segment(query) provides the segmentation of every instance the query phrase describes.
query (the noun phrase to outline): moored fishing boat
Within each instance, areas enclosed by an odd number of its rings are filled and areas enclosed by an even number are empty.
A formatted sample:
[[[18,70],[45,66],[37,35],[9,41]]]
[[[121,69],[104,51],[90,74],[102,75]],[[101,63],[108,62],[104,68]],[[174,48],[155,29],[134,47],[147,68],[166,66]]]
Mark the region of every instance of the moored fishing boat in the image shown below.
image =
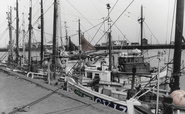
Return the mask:
[[[152,86],[149,80],[145,80],[150,83],[141,86],[140,76],[148,77],[145,75],[150,75],[149,78],[154,79],[157,74],[152,77],[150,70],[150,65],[144,63],[144,57],[138,50],[134,50],[128,54],[118,53],[113,56],[111,49],[111,32],[108,32],[109,42],[109,54],[105,53],[106,54],[98,54],[94,57],[95,53],[88,57],[88,61],[89,63],[89,59],[92,64],[88,63],[85,65],[80,62],[84,60],[79,60],[79,66],[78,70],[79,74],[76,75],[75,69],[72,68],[67,75],[65,79],[67,83],[67,91],[74,93],[82,97],[85,97],[107,106],[109,106],[118,110],[125,112],[129,114],[137,114],[138,109],[141,109],[141,107],[146,110],[139,111],[142,113],[152,113],[147,103],[144,103],[139,99],[144,96],[144,100],[150,102],[152,99],[145,99],[145,98],[149,97],[148,93],[151,93],[154,98],[156,98],[155,93],[151,91],[156,87],[156,82]],[[135,80],[137,80],[138,85],[135,89]],[[144,89],[147,85],[150,89]],[[160,76],[163,77],[167,75],[164,72],[164,76]],[[115,69],[120,68],[117,70]]]

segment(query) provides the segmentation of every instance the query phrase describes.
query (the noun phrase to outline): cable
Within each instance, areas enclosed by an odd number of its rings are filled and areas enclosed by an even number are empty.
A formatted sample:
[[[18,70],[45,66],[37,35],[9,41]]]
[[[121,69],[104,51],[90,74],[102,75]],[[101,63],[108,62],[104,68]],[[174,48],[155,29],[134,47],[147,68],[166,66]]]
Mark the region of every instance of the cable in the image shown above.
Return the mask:
[[[114,21],[114,22],[111,26],[106,32],[108,32],[110,29],[118,20],[123,14],[131,5],[134,1],[135,0],[132,0],[122,13],[119,15],[121,16],[117,16],[119,17],[115,20],[117,21]],[[100,39],[99,41],[98,39],[98,42],[104,37],[105,33]]]
[[[0,26],[1,27],[4,25],[2,24],[6,24],[6,18],[5,20]]]
[[[44,114],[49,114],[60,113],[58,112],[62,113],[65,113],[77,110],[84,108],[86,108],[90,106],[88,105],[80,105],[82,106],[78,106],[69,108],[56,111],[46,113]]]
[[[159,43],[160,45],[160,43],[155,36],[151,30],[145,22],[144,22],[147,27],[154,37],[156,39],[157,43]]]
[[[89,21],[88,20],[81,12],[77,10],[78,9],[73,6],[75,5],[73,5],[67,0],[66,0],[78,13],[90,24],[93,26],[95,26]]]
[[[173,32],[173,25],[174,27],[173,23],[175,22],[175,13],[176,9],[175,11],[176,5],[177,0],[175,0],[174,3],[173,16],[171,28],[170,41],[171,42],[173,35],[172,36]],[[169,64],[170,61],[171,50],[169,49],[168,62]],[[168,64],[167,69],[167,75],[168,73],[169,69],[168,71],[169,66]],[[173,60],[174,59],[171,60],[172,62]],[[171,43],[170,44],[171,46]],[[166,77],[167,79],[167,76]]]
[[[114,25],[123,14],[131,5],[134,1],[135,0],[132,0],[122,13],[121,13],[119,17],[118,15],[118,18],[116,20],[106,32]],[[97,43],[104,37],[105,33],[104,33],[102,37],[99,39]],[[93,38],[90,42],[92,41],[97,33],[97,31]],[[89,43],[86,48],[90,45]],[[82,55],[86,53],[84,52],[83,52]],[[100,26],[101,27],[103,24]],[[69,0],[67,0],[67,1],[68,1]],[[69,1],[69,3],[70,3],[70,2]],[[116,3],[117,3],[117,2],[116,1]],[[72,5],[72,4],[71,3],[71,5]],[[104,21],[105,23],[105,20]],[[100,28],[99,27],[99,29],[100,29]]]
[[[57,89],[53,91],[45,96],[40,98],[40,99],[34,101],[21,107],[16,109],[16,110],[13,111],[8,113],[9,114],[14,114],[19,111],[24,109],[25,108],[30,107],[44,100],[52,95],[57,91],[62,88],[57,88]]]
[[[119,31],[130,44],[130,40],[129,42],[128,38],[126,38],[122,31],[118,28],[116,24],[115,25],[116,27]]]
[[[92,3],[93,7],[94,6],[101,16],[103,16],[96,6],[92,1],[92,0],[89,1]]]
[[[8,29],[7,27],[4,32],[0,35],[1,39],[0,37],[0,41],[2,38],[6,33]]]
[[[38,2],[35,2],[34,6],[33,4],[33,10],[36,5],[37,3],[38,5],[39,0],[36,1]],[[37,10],[37,11],[33,17],[32,19],[33,19],[40,10]]]

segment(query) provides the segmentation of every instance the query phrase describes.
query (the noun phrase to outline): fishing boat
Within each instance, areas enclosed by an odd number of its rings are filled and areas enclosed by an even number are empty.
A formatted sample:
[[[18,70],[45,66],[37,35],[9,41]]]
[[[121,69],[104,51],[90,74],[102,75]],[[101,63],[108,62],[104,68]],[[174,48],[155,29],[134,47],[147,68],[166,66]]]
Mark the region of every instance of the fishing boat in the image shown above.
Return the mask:
[[[183,35],[181,31],[183,31],[184,13],[184,0],[181,0],[176,2],[176,12],[175,35],[175,44],[173,60],[173,71],[172,75],[170,79],[169,85],[171,89],[170,96],[172,99],[170,100],[169,98],[164,104],[164,114],[184,114],[185,112],[185,105],[183,100],[185,95],[184,96],[185,92],[182,90],[180,90],[180,85],[179,87],[180,81],[180,76],[182,75],[181,70],[181,64],[182,40],[184,41]]]
[[[151,102],[151,99],[147,98],[151,92],[154,98],[156,98],[155,94],[150,91],[155,88],[156,82],[156,78],[153,86],[150,79],[154,79],[158,74],[162,79],[166,76],[165,72],[157,74],[155,72],[152,77],[149,67],[149,64],[145,64],[144,57],[139,50],[133,50],[128,53],[118,53],[114,55],[112,53],[111,48],[109,48],[109,53],[96,54],[98,55],[97,57],[95,53],[92,54],[94,58],[89,57],[86,59],[91,60],[92,64],[89,63],[85,65],[79,62],[79,69],[80,75],[77,74],[77,76],[73,73],[74,69],[73,68],[68,72],[66,77],[64,78],[67,83],[67,91],[71,92],[83,97],[93,100],[98,103],[105,105],[129,114],[137,114],[138,112],[143,113],[148,113],[146,114],[152,113],[150,109],[148,104]],[[145,80],[142,85],[140,77],[142,76],[149,77],[149,80]],[[109,42],[111,42],[111,32],[108,32]],[[139,99],[144,96],[145,96],[142,101]],[[146,101],[149,103],[142,103],[141,102]],[[112,63],[119,63],[117,64],[112,65]],[[84,70],[84,74],[85,75],[80,71]],[[109,47],[111,47],[111,43],[109,43]],[[83,65],[84,69],[81,69]],[[120,68],[117,71],[116,68]],[[141,90],[145,90],[142,93]],[[136,88],[136,83],[138,85]],[[113,57],[114,61],[112,62]]]
[[[125,92],[120,92],[114,93],[117,97],[118,98],[113,98],[112,92],[113,93],[112,89],[110,89],[113,85],[118,87],[123,85],[116,85],[116,83],[111,81],[111,73],[107,70],[105,70],[109,68],[107,66],[105,67],[100,67],[99,71],[97,68],[99,67],[94,66],[91,64],[92,69],[91,67],[90,69],[85,71],[91,71],[90,75],[87,73],[85,76],[93,79],[92,85],[94,85],[94,87],[92,88],[82,85],[74,79],[70,77],[66,77],[68,91],[76,94],[82,97],[84,97],[90,99],[107,106],[120,110],[120,105],[122,106],[121,111],[131,114],[143,113],[147,114],[152,112],[146,110],[146,105],[142,100],[138,100],[136,96],[138,95],[138,93],[129,99],[123,101],[123,97],[119,97],[121,96],[128,95],[126,94],[122,94]],[[171,96],[175,96],[178,100],[178,102],[175,102],[169,95],[163,94],[164,92],[169,93],[168,91],[159,89],[160,82],[159,79],[160,74],[158,76],[156,84],[157,88],[151,88],[147,90],[149,91],[153,91],[154,94],[155,92],[155,99],[154,101],[156,105],[155,108],[156,108],[154,112],[157,114],[161,111],[160,113],[167,114],[184,114],[185,110],[184,106],[181,106],[176,103],[184,104],[180,102],[184,99],[184,92],[181,90],[179,90],[179,80],[181,57],[181,49],[182,31],[181,33],[183,26],[183,16],[184,4],[184,0],[180,1],[177,1],[177,9],[176,26],[176,34],[174,58],[174,68],[170,83],[169,83],[171,88],[171,92],[176,91],[177,91],[176,96],[172,92]],[[104,80],[109,80],[110,84],[106,84],[109,86],[100,89],[101,81]],[[165,96],[164,99],[160,99],[160,95]],[[148,92],[146,91],[146,92],[139,96],[140,97]],[[129,68],[129,66],[127,70],[130,70],[134,67]],[[145,105],[145,107],[141,109],[142,105]],[[162,107],[161,110],[160,108],[160,102]],[[122,69],[123,72],[127,69]],[[119,88],[115,88],[116,91]],[[133,105],[129,105],[130,102]],[[124,57],[120,59],[124,59],[125,55]],[[132,69],[133,72],[135,70],[133,69]],[[100,80],[100,76],[102,76],[101,78]]]

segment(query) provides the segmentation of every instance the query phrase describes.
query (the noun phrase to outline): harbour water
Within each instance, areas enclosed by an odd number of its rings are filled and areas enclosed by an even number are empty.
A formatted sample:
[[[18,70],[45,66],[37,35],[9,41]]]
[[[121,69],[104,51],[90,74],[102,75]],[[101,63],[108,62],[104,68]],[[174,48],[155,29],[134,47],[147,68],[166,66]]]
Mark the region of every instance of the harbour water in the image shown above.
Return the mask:
[[[157,69],[160,65],[161,68],[165,66],[168,62],[169,61],[171,61],[173,57],[173,49],[153,49],[149,50],[143,50],[144,55],[146,59],[145,60],[150,63],[151,68],[152,67],[156,67]],[[181,68],[184,70],[182,70],[182,74],[180,78],[180,88],[185,91],[185,69],[183,69],[185,66],[184,67],[185,63],[184,65],[185,57],[185,52],[183,49],[182,54],[182,58],[181,56],[182,63],[180,64],[182,64]],[[40,57],[40,52],[36,51],[34,51],[30,54],[32,54],[34,60],[35,59],[40,60],[39,55]],[[1,61],[4,60],[6,61],[7,59],[7,54],[8,56],[7,52],[0,52],[0,59]],[[157,56],[159,52],[164,54],[163,55],[161,59],[160,57],[160,63],[159,60],[158,56]],[[171,75],[171,73],[169,70],[168,75]],[[27,56],[28,56],[28,53],[24,54]],[[172,69],[173,69],[171,64],[170,67]],[[120,50],[123,51],[127,51],[125,50]],[[21,56],[21,51],[20,54]]]

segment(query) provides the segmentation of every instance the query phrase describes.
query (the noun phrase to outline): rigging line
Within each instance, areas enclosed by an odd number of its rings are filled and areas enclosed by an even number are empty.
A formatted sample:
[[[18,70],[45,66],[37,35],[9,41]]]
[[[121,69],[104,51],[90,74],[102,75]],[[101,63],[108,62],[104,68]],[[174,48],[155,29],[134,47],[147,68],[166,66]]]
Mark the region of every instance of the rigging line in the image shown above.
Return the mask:
[[[98,26],[101,24],[102,24],[102,22],[96,25],[91,28],[90,28],[83,32],[84,33],[85,33]],[[68,36],[72,37],[78,35],[78,33],[74,34]],[[62,37],[62,38],[66,38],[64,37],[66,36]]]
[[[0,27],[4,26],[2,25],[6,23],[6,18],[5,20],[0,26]]]
[[[47,96],[41,97],[41,98],[34,101],[21,107],[16,109],[16,110],[13,111],[8,113],[9,114],[14,114],[19,111],[25,108],[30,107],[44,100],[49,97],[55,93],[57,92],[55,91],[57,91],[62,88],[57,88],[57,89],[46,95]]]
[[[154,37],[159,44],[161,44],[159,42],[153,33],[145,22],[144,22],[147,27]],[[165,51],[165,49],[162,50]]]
[[[51,6],[42,14],[45,15],[45,12],[46,14],[53,5],[52,3]],[[40,18],[40,15],[34,23],[33,26],[37,23]],[[39,11],[38,9],[37,13]]]
[[[32,39],[33,43],[37,42],[36,36],[34,31],[32,31],[33,37],[32,35]]]
[[[111,11],[108,13],[110,14],[118,2],[118,0],[117,0],[113,7],[112,9],[111,7]],[[93,40],[100,29],[101,27],[100,27],[97,31],[93,38],[90,42],[91,44],[92,40]],[[102,23],[102,25],[101,25],[102,27],[103,23],[107,20],[105,19]],[[103,36],[103,38],[105,34],[104,32]],[[105,17],[108,18],[108,17],[109,16]],[[107,31],[108,31],[108,30],[107,29]],[[102,39],[102,38],[101,37],[101,39]],[[100,41],[100,40],[99,39],[99,41]],[[96,42],[96,44],[97,44],[97,43]],[[89,45],[89,44],[88,43],[88,45]],[[87,45],[87,47],[88,47],[88,46]]]
[[[172,36],[173,32],[173,30],[174,26],[173,24],[175,21],[175,12],[176,4],[177,0],[175,0],[174,3],[173,16],[172,20],[171,24],[172,22],[171,27],[170,39],[170,43],[172,39],[173,34]],[[168,62],[169,64],[170,59],[171,51],[169,48]],[[167,70],[168,72],[168,67]],[[171,43],[170,44],[171,46]],[[169,65],[168,66],[169,68]]]
[[[88,20],[81,12],[76,9],[78,8],[76,8],[67,0],[66,1],[79,13],[90,25],[95,26],[89,21]]]
[[[158,44],[159,43],[160,44],[158,40],[151,30],[148,26],[145,21],[144,22],[146,26],[152,34],[156,40]]]
[[[33,9],[36,5],[37,3],[38,5],[39,0],[37,0],[37,2],[33,5]]]
[[[33,17],[33,20],[36,15],[40,10],[41,9],[37,10],[37,11]],[[34,4],[33,9],[39,1],[39,0]]]
[[[52,36],[54,35],[46,32],[43,32],[48,35]],[[35,30],[39,32],[40,32],[38,29],[34,28],[32,29]],[[60,38],[60,36],[55,36],[58,38]],[[63,36],[62,38],[64,38]],[[75,33],[75,35],[76,35],[76,34]]]
[[[87,32],[94,28],[95,28],[101,24],[104,22],[102,22],[90,28],[83,32]]]
[[[115,22],[114,20],[114,22],[111,26],[109,29],[108,27],[108,30],[104,33],[108,32],[112,26],[114,25],[123,14],[132,4],[134,1],[135,0],[132,0],[122,13],[120,14],[116,20]],[[101,39],[97,41],[99,42],[104,36],[105,34],[100,38]]]
[[[3,38],[6,33],[8,29],[7,27],[6,29],[0,36],[1,37],[0,40]],[[2,43],[3,43],[3,42],[2,41]]]
[[[100,109],[100,110],[102,109],[92,106],[98,104],[99,104],[99,102],[96,102],[92,103],[87,103],[89,104],[85,103],[84,103],[84,107],[85,106],[90,106],[96,109]],[[115,103],[123,102],[121,100],[117,99],[115,100],[110,100],[110,102],[117,102]],[[67,87],[72,87],[76,85],[78,84],[76,84],[74,85],[69,86]],[[83,105],[81,106],[74,107],[74,108],[81,107],[83,106]],[[66,110],[65,108],[64,110]],[[68,99],[68,96],[67,97]]]
[[[119,31],[130,44],[130,40],[129,42],[128,38],[126,38],[122,31],[118,28],[116,24],[115,25],[116,27]]]
[[[169,24],[168,25],[169,21],[169,14],[170,10],[169,12],[170,6],[170,1],[168,1],[168,9],[167,20],[167,24],[166,37],[166,44],[167,42],[167,38],[168,34],[167,36],[168,32],[168,28]]]
[[[106,20],[104,20],[100,27],[98,29],[93,37],[90,42],[90,43],[89,42],[85,49],[89,48],[88,47],[92,41],[92,39],[93,41],[98,32],[101,28]],[[104,33],[102,37],[101,37],[99,41],[98,39],[98,42],[96,44],[101,40],[106,33]],[[85,54],[85,53],[86,52],[82,53]]]
[[[88,31],[96,27],[97,26],[99,26],[101,24],[103,24],[103,22],[100,23],[87,30],[82,33],[86,33],[87,32],[88,34]],[[89,42],[91,43],[95,36],[93,36],[92,40]],[[100,27],[97,32],[99,31],[101,27]],[[84,29],[85,29],[85,28],[81,25]],[[101,26],[102,26],[103,25],[101,25]],[[90,35],[89,34],[89,36],[90,36]]]
[[[45,9],[47,10],[42,14],[45,15],[53,5],[55,3],[52,3],[48,8],[49,9]],[[40,20],[40,15],[39,18]]]
[[[44,0],[44,5],[45,3],[49,0]]]
[[[16,18],[14,18],[12,22],[12,24],[15,22]]]
[[[85,32],[92,38],[92,36],[87,32],[89,31]],[[84,30],[85,28],[85,27],[81,25]],[[83,33],[85,33],[84,31]]]
[[[116,1],[116,2],[111,9],[110,12],[110,14],[118,2],[119,0]]]
[[[4,33],[1,33],[0,37],[3,37],[5,33],[8,29],[8,27],[2,32]]]
[[[90,0],[90,1],[99,13],[102,17],[103,15],[102,14],[94,4],[92,1],[93,0]]]
[[[80,105],[82,106],[78,106],[69,108],[56,111],[52,112],[45,113],[45,114],[49,114],[60,113],[58,112],[62,113],[61,112],[64,113],[65,113],[77,110],[84,108],[90,107],[86,105]]]
[[[72,4],[67,0],[66,0],[73,8],[85,18],[93,27],[93,24],[88,21],[87,18],[84,17]],[[110,12],[112,11],[116,4],[117,4],[118,0],[117,1],[114,5]],[[96,34],[98,33],[96,31],[96,33],[90,42],[91,43],[93,39],[94,39]],[[99,28],[97,31],[99,31],[101,29]],[[86,48],[89,46],[88,44]],[[103,37],[105,35],[104,33]],[[101,40],[103,38],[102,36]],[[107,15],[107,17],[108,17],[108,16]],[[101,26],[102,26],[102,25],[101,24]],[[99,39],[99,41],[100,41],[100,40]],[[96,44],[97,44],[97,43],[96,42]]]
[[[101,24],[102,24],[102,22],[96,25],[91,28],[90,28],[83,32],[85,33],[98,26]],[[71,37],[78,35],[78,33],[74,33],[76,34],[68,35]],[[44,33],[51,36],[52,36],[52,34],[45,32]],[[33,29],[40,32],[38,29],[34,28]],[[67,36],[62,36],[64,37],[60,37],[61,38],[65,38]],[[58,37],[60,36],[56,36]]]
[[[34,19],[37,14],[40,10],[36,10],[38,11],[33,15],[32,19]],[[38,19],[37,18],[37,20],[38,20]]]
[[[132,0],[129,4],[125,9],[116,20],[115,22],[114,20],[114,22],[109,29],[114,25],[123,14],[124,13],[125,13],[127,9],[131,6],[134,1],[135,0]]]
[[[2,57],[1,55],[1,60],[3,60],[8,56],[8,52],[6,52]]]
[[[69,108],[56,111],[52,112],[44,113],[47,114],[51,114],[60,112],[65,113],[72,111],[77,110],[80,108],[86,108],[90,106],[94,108],[96,107],[92,106],[100,103],[97,102],[93,102],[95,103],[87,104],[86,104],[79,106]],[[67,86],[66,88],[75,86],[73,85],[69,85],[71,86]],[[113,101],[117,102],[118,101],[119,103],[119,100],[114,100],[111,102],[115,102]],[[75,85],[77,85],[76,83]],[[97,107],[96,109],[98,109]],[[68,98],[68,97],[67,96],[67,98]],[[101,109],[100,108],[100,110],[101,110]]]

